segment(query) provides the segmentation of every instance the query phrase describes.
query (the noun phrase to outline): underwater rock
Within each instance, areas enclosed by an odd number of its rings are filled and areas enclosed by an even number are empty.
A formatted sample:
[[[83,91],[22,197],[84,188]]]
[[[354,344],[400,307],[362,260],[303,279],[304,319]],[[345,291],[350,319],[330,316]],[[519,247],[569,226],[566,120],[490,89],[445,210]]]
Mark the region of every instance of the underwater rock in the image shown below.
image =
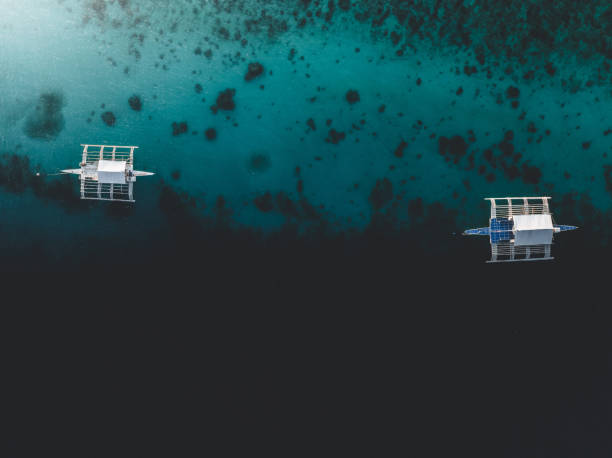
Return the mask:
[[[525,163],[522,166],[522,182],[530,184],[538,184],[541,178],[542,174],[541,170],[535,166],[531,166]]]
[[[265,10],[263,10],[261,16],[255,19],[246,19],[244,22],[245,29],[248,34],[255,34],[266,33],[268,39],[275,39],[280,35],[288,31],[289,27],[286,20],[272,16],[274,15],[265,14]]]
[[[466,142],[461,136],[457,135],[449,139],[447,137],[441,136],[438,140],[438,151],[440,155],[445,156],[445,160],[448,161],[452,159],[455,164],[467,153],[468,144]]]
[[[133,95],[128,99],[128,103],[131,108],[135,111],[141,111],[142,107],[142,102],[139,96],[137,95]]]
[[[398,44],[401,38],[401,35],[398,33],[394,31],[393,31],[390,36],[393,44],[395,46]]]
[[[316,126],[314,121],[313,118],[309,118],[306,122],[307,126],[312,130],[316,130]]]
[[[536,133],[537,131],[537,127],[536,127],[534,122],[532,121],[531,121],[528,123],[527,130],[529,133]]]
[[[255,206],[261,211],[265,213],[273,210],[274,206],[271,193],[266,191],[264,194],[259,196],[255,197],[254,202]]]
[[[350,9],[351,5],[351,1],[349,0],[338,0],[338,5],[340,9],[344,11],[348,11]]]
[[[513,86],[509,86],[506,91],[506,96],[509,98],[514,99],[519,97],[520,93],[519,89],[518,88]]]
[[[203,88],[201,84],[200,83],[196,83],[195,86],[195,92],[199,94],[200,93],[203,91]]]
[[[332,128],[329,132],[328,136],[325,140],[326,142],[334,144],[338,144],[341,141],[345,139],[346,135],[344,132],[339,132]]]
[[[30,189],[37,198],[45,200],[52,200],[57,202],[68,211],[83,210],[87,208],[81,205],[80,197],[75,191],[73,183],[68,176],[64,175],[47,180],[44,176],[36,175],[30,166],[28,157],[15,154],[3,154],[0,158],[0,187],[12,193],[21,193]]]
[[[403,157],[405,148],[409,144],[405,141],[403,140],[402,139],[400,143],[394,152],[394,155],[399,158]]]
[[[504,140],[498,144],[498,147],[504,156],[512,156],[514,153],[514,146],[511,142],[514,135],[512,130],[508,130],[505,134]]]
[[[216,100],[216,104],[210,107],[212,111],[215,115],[219,110],[231,111],[235,109],[235,103],[233,99],[236,92],[236,90],[232,88],[228,88],[225,90],[220,92]]]
[[[186,133],[188,130],[188,126],[187,122],[183,121],[178,123],[174,122],[172,124],[172,134],[173,136],[177,136]]]
[[[418,197],[414,199],[409,201],[408,206],[408,212],[411,217],[422,217],[424,214],[424,208],[423,201],[421,197]]]
[[[245,79],[246,81],[250,81],[259,76],[264,72],[264,68],[262,64],[256,62],[254,63],[250,63],[248,66],[248,70],[246,76],[245,74]]]
[[[22,193],[28,187],[33,176],[31,171],[28,157],[15,154],[3,154],[0,163],[0,187],[14,193]]]
[[[116,121],[116,117],[115,116],[112,112],[108,111],[105,111],[101,116],[102,119],[105,124],[109,126],[114,126]]]
[[[280,213],[287,217],[295,217],[299,216],[298,210],[294,202],[290,198],[287,193],[283,191],[279,191],[275,197],[276,203]]]
[[[604,165],[604,177],[606,185],[606,189],[612,196],[612,166],[608,165]]]
[[[212,141],[216,139],[217,137],[217,133],[216,129],[212,128],[208,128],[205,132],[205,137],[206,135],[207,140]]]
[[[63,129],[64,125],[64,118],[61,111],[64,105],[64,99],[61,93],[55,92],[41,94],[35,110],[26,120],[24,131],[27,136],[34,139],[49,140],[55,139]]]
[[[393,188],[392,184],[388,178],[384,178],[382,179],[378,179],[375,186],[370,193],[369,200],[372,206],[375,211],[379,210],[392,199],[393,195]]]
[[[103,21],[105,19],[106,5],[105,1],[103,0],[94,0],[91,4],[90,6],[95,13],[99,21]]]
[[[360,97],[358,91],[352,89],[348,91],[347,92],[345,96],[348,103],[352,105],[353,104],[359,101],[360,101]]]
[[[269,157],[267,153],[261,152],[257,152],[252,154],[248,160],[247,164],[247,168],[250,174],[255,174],[262,173],[268,170],[271,166],[271,162]]]

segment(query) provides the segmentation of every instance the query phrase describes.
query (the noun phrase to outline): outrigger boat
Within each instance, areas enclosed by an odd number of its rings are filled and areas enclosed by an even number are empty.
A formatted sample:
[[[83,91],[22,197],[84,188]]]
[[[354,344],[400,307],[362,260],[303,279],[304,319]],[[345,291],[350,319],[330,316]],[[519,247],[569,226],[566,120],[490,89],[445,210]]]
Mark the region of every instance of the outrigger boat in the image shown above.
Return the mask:
[[[484,198],[491,203],[491,214],[488,227],[464,230],[463,235],[476,235],[489,236],[491,247],[491,259],[488,263],[523,261],[552,260],[551,249],[553,234],[577,229],[577,226],[561,225],[555,224],[549,208],[549,197],[506,197],[502,198]]]
[[[98,145],[80,144],[84,147],[79,169],[69,169],[61,170],[62,173],[78,175],[80,180],[80,189],[81,199],[135,202],[133,195],[133,184],[138,176],[151,176],[155,173],[133,170],[134,150],[138,146]]]

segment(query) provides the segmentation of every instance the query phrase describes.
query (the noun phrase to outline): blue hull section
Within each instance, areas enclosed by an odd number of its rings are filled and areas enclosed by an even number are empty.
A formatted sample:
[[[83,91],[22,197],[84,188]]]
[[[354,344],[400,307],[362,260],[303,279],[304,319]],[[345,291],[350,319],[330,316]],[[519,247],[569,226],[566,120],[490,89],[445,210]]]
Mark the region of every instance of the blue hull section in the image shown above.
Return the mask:
[[[554,225],[554,227],[559,229],[559,231],[565,231],[574,230],[578,228],[577,226],[565,225]]]

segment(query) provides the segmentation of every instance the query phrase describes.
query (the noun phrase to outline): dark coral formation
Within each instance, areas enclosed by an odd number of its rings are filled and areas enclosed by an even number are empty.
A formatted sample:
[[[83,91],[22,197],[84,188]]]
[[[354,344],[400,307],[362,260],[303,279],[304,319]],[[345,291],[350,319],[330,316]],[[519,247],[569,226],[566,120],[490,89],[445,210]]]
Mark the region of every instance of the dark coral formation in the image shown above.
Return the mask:
[[[406,148],[408,144],[406,141],[403,140],[402,139],[400,143],[394,152],[394,155],[399,158],[403,157],[405,148]]]
[[[273,39],[288,31],[289,27],[286,19],[272,15],[264,13],[255,18],[245,20],[244,24],[246,33],[255,34],[266,33],[267,37]]]
[[[604,165],[604,174],[605,184],[607,192],[611,194],[612,196],[612,166],[610,165]]]
[[[133,95],[128,99],[128,103],[131,108],[135,111],[141,111],[142,107],[142,102],[141,98],[137,95]]]
[[[468,146],[463,137],[456,135],[449,139],[447,137],[441,136],[438,140],[438,153],[444,156],[446,161],[452,160],[455,164],[467,153]]]
[[[205,131],[205,136],[207,140],[212,141],[216,139],[217,137],[217,133],[216,129],[211,127],[212,128],[207,128]]]
[[[232,88],[228,88],[220,92],[216,100],[216,105],[211,106],[211,110],[215,115],[219,109],[220,110],[231,111],[235,109],[235,102],[233,98],[235,96],[236,90]]]
[[[105,0],[93,0],[90,5],[91,8],[97,16],[98,20],[103,21],[105,18],[106,14],[106,10],[107,4],[106,6]]]
[[[332,128],[329,132],[328,136],[325,140],[325,141],[333,144],[337,144],[341,141],[345,139],[346,135],[344,132],[339,132]]]
[[[37,172],[38,168],[33,169],[27,156],[5,153],[0,156],[0,188],[13,193],[18,194],[30,189],[36,197],[45,201],[53,201],[58,203],[66,209],[70,211],[84,209],[80,204],[80,199],[75,189],[73,181],[66,175],[55,177],[49,179]]]
[[[266,213],[272,211],[274,207],[274,203],[270,192],[265,192],[265,193],[254,198],[254,202],[255,206],[261,211]]]
[[[114,126],[116,122],[116,118],[113,112],[107,111],[103,113],[102,112],[101,118],[104,123],[109,126]]]
[[[376,211],[380,210],[383,207],[393,198],[393,187],[391,182],[387,177],[377,180],[375,186],[371,191],[369,198],[372,208]]]
[[[245,81],[250,81],[263,74],[264,70],[264,69],[263,65],[257,62],[253,63],[249,63],[248,68],[248,70],[245,76]]]
[[[424,206],[423,201],[421,197],[418,197],[414,199],[409,201],[408,206],[408,213],[411,217],[416,218],[422,217],[424,214]]]
[[[523,182],[530,184],[539,184],[542,174],[541,170],[538,167],[530,165],[526,163],[523,163],[522,168],[522,173],[521,175]]]
[[[181,121],[183,122],[173,122],[172,125],[172,134],[173,136],[177,136],[186,133],[188,130],[188,125],[186,121]]]
[[[274,195],[269,191],[266,192],[255,197],[253,202],[257,209],[264,213],[268,213],[274,211],[279,213],[288,219],[302,221],[321,221],[321,216],[315,208],[307,199],[302,196],[295,202],[287,192],[279,191]]]
[[[316,127],[315,122],[313,118],[309,118],[306,122],[307,126],[312,130],[316,130]]]
[[[29,159],[25,156],[14,154],[3,154],[0,158],[0,187],[14,193],[20,193],[33,184],[34,176],[30,168]]]
[[[515,99],[519,97],[520,93],[519,89],[517,87],[513,86],[509,86],[506,91],[506,96],[511,99]]]
[[[29,138],[44,140],[52,140],[57,137],[64,127],[64,117],[61,111],[64,105],[64,98],[62,94],[58,92],[44,93],[40,96],[34,112],[27,117],[24,128],[25,133]]]
[[[514,134],[513,130],[507,130],[502,141],[484,149],[480,157],[486,162],[477,165],[478,158],[473,151],[468,154],[469,145],[462,136],[456,135],[450,138],[442,136],[438,138],[438,151],[444,157],[445,161],[451,164],[462,166],[464,170],[477,170],[479,175],[483,175],[488,183],[496,180],[495,170],[501,170],[506,178],[511,181],[520,178],[524,183],[536,185],[540,183],[542,175],[540,168],[523,159],[523,155],[515,150],[514,143]],[[471,129],[468,133],[468,141],[473,144],[477,139]],[[463,182],[467,190],[471,189],[467,179]],[[537,128],[533,125],[528,131],[536,132]],[[488,166],[494,171],[487,171]]]
[[[251,155],[248,160],[247,165],[248,172],[252,174],[264,173],[269,169],[271,165],[271,161],[267,153],[260,152],[256,152]]]
[[[345,96],[345,97],[348,103],[352,105],[360,100],[360,97],[358,91],[352,89],[348,91],[347,92]]]

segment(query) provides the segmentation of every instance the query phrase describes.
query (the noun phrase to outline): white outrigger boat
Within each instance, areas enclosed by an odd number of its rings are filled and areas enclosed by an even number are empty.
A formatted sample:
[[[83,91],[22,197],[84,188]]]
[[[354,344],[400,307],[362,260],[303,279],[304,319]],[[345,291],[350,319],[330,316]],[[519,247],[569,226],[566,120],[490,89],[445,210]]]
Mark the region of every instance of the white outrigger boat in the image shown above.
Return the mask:
[[[577,226],[559,225],[554,223],[549,207],[549,197],[506,197],[502,198],[484,198],[491,203],[490,221],[488,227],[469,229],[463,232],[463,235],[482,235],[489,236],[491,247],[491,259],[488,263],[523,261],[552,260],[551,249],[553,234],[564,231],[575,230]]]
[[[84,148],[79,169],[69,169],[61,170],[62,173],[78,175],[80,180],[80,189],[81,199],[135,202],[133,195],[133,184],[138,176],[151,176],[155,173],[133,170],[133,163],[134,150],[138,146],[98,145],[81,144]]]

